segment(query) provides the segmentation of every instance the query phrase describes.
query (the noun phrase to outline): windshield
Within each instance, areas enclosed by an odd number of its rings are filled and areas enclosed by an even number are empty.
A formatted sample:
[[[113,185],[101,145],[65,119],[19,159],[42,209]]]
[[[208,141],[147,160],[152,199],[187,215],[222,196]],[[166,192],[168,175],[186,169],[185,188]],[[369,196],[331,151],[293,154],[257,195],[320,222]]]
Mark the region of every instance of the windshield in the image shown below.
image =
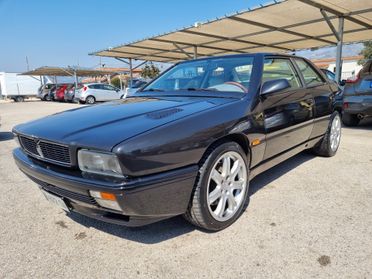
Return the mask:
[[[247,93],[249,86],[253,63],[253,57],[247,56],[241,57],[226,57],[210,59],[191,61],[178,64],[172,68],[149,85],[145,87],[142,91],[171,91],[192,90],[213,91],[232,92]]]
[[[134,80],[132,83],[131,89],[132,88],[139,88],[146,84],[147,83],[146,81],[138,80]]]

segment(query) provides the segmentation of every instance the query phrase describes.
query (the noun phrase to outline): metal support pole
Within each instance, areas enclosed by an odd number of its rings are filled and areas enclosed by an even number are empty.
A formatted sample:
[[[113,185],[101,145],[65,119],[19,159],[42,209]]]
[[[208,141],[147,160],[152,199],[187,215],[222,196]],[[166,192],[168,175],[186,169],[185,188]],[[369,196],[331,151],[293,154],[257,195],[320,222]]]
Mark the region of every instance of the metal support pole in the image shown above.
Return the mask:
[[[194,59],[197,59],[198,57],[197,47],[198,46],[194,45]]]
[[[119,73],[120,88],[122,90],[123,90],[122,77],[121,73],[120,75]]]
[[[129,63],[130,77],[130,87],[132,87],[133,77],[133,71],[132,58],[129,58]]]
[[[344,23],[344,19],[343,17],[339,17],[338,35],[339,39],[337,42],[336,64],[336,71],[335,76],[336,74],[336,81],[339,83],[341,81],[342,67],[342,53],[343,41]]]
[[[78,80],[77,75],[75,70],[74,72],[74,76],[75,86],[75,90],[77,90],[78,86]]]

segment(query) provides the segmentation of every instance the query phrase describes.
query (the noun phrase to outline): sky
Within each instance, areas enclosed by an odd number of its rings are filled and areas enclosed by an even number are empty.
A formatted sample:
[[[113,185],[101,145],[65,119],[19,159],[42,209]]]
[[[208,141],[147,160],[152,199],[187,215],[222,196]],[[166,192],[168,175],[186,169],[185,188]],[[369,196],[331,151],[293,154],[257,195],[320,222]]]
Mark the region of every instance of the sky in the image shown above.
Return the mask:
[[[248,8],[252,8],[268,2],[268,0],[195,0],[180,1],[170,0],[107,0],[103,1],[95,0],[55,0],[51,1],[43,0],[0,0],[0,71],[15,72],[27,71],[26,56],[30,70],[42,66],[60,66],[77,65],[90,68],[98,66],[101,61],[108,67],[124,67],[124,64],[112,58],[101,58],[87,55],[88,53],[166,32],[218,17]],[[320,52],[319,56],[331,55],[335,52],[331,49]],[[346,52],[355,53],[355,47],[350,47]],[[305,57],[313,54],[305,51]]]

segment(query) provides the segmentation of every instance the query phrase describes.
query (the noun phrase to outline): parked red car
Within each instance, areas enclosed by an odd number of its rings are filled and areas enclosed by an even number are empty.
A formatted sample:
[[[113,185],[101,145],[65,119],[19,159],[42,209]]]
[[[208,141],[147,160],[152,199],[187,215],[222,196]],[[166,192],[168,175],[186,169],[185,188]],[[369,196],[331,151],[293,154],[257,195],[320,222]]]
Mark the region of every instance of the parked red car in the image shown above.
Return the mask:
[[[58,101],[64,101],[64,97],[66,92],[70,89],[71,85],[72,86],[74,85],[64,84],[66,85],[62,85],[58,87],[56,92],[55,95],[55,100]]]

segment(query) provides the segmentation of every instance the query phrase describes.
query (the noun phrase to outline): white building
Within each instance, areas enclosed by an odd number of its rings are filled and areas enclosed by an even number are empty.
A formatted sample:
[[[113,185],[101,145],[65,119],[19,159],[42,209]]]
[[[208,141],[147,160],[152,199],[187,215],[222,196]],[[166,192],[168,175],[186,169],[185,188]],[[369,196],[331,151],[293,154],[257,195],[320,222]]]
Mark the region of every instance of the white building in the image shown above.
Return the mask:
[[[362,67],[362,65],[358,65],[358,61],[364,58],[361,56],[349,56],[347,57],[343,57],[341,80],[355,77],[358,73]],[[312,62],[320,68],[328,69],[329,70],[333,72],[335,72],[336,68],[336,59],[334,58],[329,58],[325,59],[320,59],[312,60]]]

